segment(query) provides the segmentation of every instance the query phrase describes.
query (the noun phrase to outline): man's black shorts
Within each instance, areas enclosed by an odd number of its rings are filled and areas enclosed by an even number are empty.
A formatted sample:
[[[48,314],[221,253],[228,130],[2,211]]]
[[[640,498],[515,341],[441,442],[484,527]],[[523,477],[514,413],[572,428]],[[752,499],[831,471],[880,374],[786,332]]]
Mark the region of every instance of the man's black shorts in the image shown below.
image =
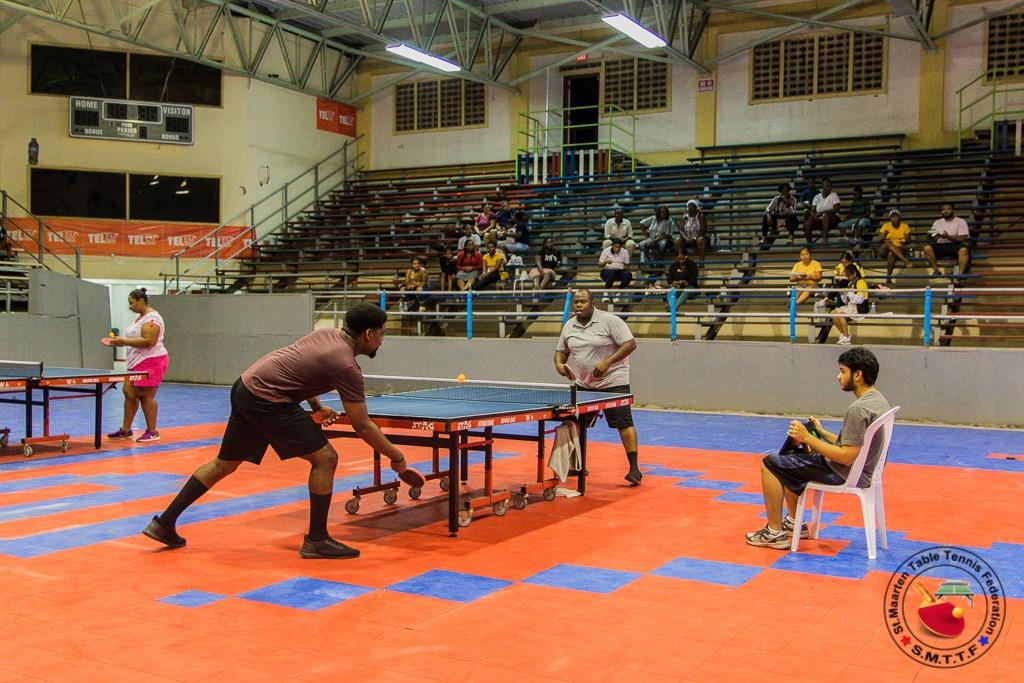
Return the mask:
[[[268,445],[273,447],[279,458],[283,460],[312,453],[324,447],[328,443],[320,428],[300,405],[293,401],[278,403],[266,401],[252,394],[239,378],[231,388],[231,412],[223,438],[218,458],[230,461],[244,461],[260,464]]]
[[[603,410],[608,426],[614,429],[623,429],[634,426],[631,410],[631,406],[625,406],[607,409]],[[583,387],[579,387],[579,391],[605,392],[610,393],[630,393],[630,385],[619,385],[616,386],[598,389],[588,389]]]
[[[803,493],[807,483],[812,482],[833,485],[842,484],[846,479],[831,469],[824,457],[817,453],[804,454],[800,453],[792,453],[780,454],[776,453],[767,455],[763,460],[765,467],[777,477],[783,487],[799,495]]]
[[[946,242],[942,243],[929,239],[929,243],[933,248],[936,258],[945,259],[957,258],[960,248],[969,246],[965,243]]]

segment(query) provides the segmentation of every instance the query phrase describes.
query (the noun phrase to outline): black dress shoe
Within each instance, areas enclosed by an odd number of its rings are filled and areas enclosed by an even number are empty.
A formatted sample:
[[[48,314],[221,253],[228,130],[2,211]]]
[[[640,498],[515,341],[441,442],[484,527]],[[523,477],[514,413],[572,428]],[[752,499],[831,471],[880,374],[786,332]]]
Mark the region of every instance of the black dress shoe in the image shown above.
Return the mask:
[[[329,536],[322,540],[318,541],[313,541],[307,534],[300,550],[300,556],[306,559],[350,559],[359,557],[360,551],[335,540]]]
[[[186,539],[180,536],[173,527],[169,528],[165,527],[158,517],[154,516],[142,533],[146,536],[171,548],[179,548],[186,545]]]

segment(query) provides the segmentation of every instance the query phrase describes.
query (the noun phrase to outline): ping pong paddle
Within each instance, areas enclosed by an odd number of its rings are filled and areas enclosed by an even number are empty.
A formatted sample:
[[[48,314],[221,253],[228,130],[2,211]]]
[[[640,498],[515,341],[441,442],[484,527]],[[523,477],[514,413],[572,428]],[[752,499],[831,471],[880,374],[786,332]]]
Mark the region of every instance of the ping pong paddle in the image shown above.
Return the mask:
[[[399,474],[399,478],[405,483],[411,487],[421,487],[425,485],[426,481],[424,476],[414,468],[407,467],[403,472]]]
[[[111,346],[112,344],[112,339],[114,338],[107,336],[109,337],[104,337],[100,339],[100,343],[106,346]]]
[[[922,597],[922,601],[918,609],[918,614],[924,627],[936,635],[944,637],[954,637],[960,634],[965,628],[965,621],[963,617],[963,609],[941,599],[936,600],[922,584],[914,582],[914,586]]]

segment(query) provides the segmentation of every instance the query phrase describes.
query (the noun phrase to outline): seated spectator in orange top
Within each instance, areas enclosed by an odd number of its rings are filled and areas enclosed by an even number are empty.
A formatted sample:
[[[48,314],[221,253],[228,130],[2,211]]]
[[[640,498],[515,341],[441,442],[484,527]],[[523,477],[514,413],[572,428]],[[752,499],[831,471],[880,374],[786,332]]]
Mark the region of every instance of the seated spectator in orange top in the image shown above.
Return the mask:
[[[889,213],[889,220],[879,230],[879,240],[882,244],[881,253],[886,254],[887,273],[886,278],[886,284],[893,284],[893,271],[897,260],[902,261],[904,269],[912,267],[911,263],[904,253],[904,248],[910,238],[910,226],[902,222],[900,213],[898,209],[891,209]]]
[[[400,290],[407,293],[402,296],[402,302],[406,310],[418,310],[428,302],[430,296],[424,293],[429,291],[429,278],[427,269],[423,267],[418,257],[411,257],[410,265],[405,274]]]
[[[467,240],[463,250],[459,252],[456,260],[457,270],[456,280],[460,291],[471,290],[480,276],[483,269],[483,260],[482,256],[478,250],[476,243],[472,240]]]
[[[686,205],[686,210],[682,217],[677,221],[679,232],[677,248],[696,249],[699,261],[704,260],[707,243],[707,225],[706,218],[700,207],[699,202],[694,199],[689,199]]]
[[[475,232],[474,227],[472,223],[466,223],[463,227],[463,234],[459,239],[457,243],[457,249],[460,251],[464,249],[467,240],[472,240],[479,248],[482,244],[482,240],[480,235]]]
[[[808,244],[812,243],[814,230],[819,227],[822,232],[822,242],[827,243],[830,229],[838,224],[838,213],[841,203],[838,194],[833,191],[830,178],[824,178],[822,185],[821,192],[814,197],[804,223],[804,233]]]
[[[800,290],[797,300],[797,304],[804,303],[812,294],[812,290],[817,287],[823,276],[822,265],[811,257],[811,250],[806,246],[799,251],[800,261],[795,264],[789,276],[789,281],[795,284]]]
[[[486,246],[486,253],[482,255],[483,265],[483,271],[474,289],[479,290],[485,289],[495,282],[507,280],[508,276],[506,269],[506,258],[503,252],[497,249],[495,242],[488,242]]]
[[[970,230],[966,221],[955,215],[955,205],[951,202],[945,202],[942,207],[942,217],[934,222],[928,234],[928,243],[923,247],[924,254],[931,266],[933,277],[941,277],[937,262],[937,258],[957,258],[960,274],[966,274],[969,268],[970,254],[968,246],[970,238]]]
[[[454,283],[458,270],[456,262],[456,258],[450,247],[445,247],[442,252],[439,258],[440,280],[440,291],[451,291],[454,287]]]

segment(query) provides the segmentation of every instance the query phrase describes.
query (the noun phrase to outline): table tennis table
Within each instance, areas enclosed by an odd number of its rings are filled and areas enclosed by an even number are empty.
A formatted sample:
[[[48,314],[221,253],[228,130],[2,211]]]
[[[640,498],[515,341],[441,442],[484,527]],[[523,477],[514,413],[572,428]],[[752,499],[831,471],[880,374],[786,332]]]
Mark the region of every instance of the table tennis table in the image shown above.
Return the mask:
[[[574,420],[578,426],[582,460],[575,488],[582,495],[586,488],[586,434],[589,425],[603,409],[632,405],[633,398],[631,394],[586,391],[571,385],[510,382],[470,381],[369,375],[365,377],[368,414],[395,445],[432,448],[432,469],[424,475],[428,481],[439,480],[439,487],[448,495],[448,527],[450,536],[457,536],[459,528],[469,526],[475,511],[489,506],[495,515],[505,515],[510,501],[516,509],[526,508],[530,493],[542,493],[544,500],[553,500],[560,480],[549,475],[544,458],[545,424],[550,421]],[[535,480],[502,490],[495,490],[493,474],[493,443],[498,439],[533,442],[536,446],[537,465]],[[385,504],[396,503],[400,480],[382,482],[380,452],[373,452],[373,485],[355,488],[344,507],[349,514],[358,513],[361,496],[383,491]],[[462,495],[459,485],[468,483],[468,454],[472,451],[483,452],[484,479],[482,495]],[[493,428],[536,421],[537,428],[534,434],[496,433]],[[349,438],[357,436],[351,430],[337,428],[348,424],[345,416],[323,431],[328,438]],[[418,499],[422,492],[417,486],[409,489],[409,498]],[[440,456],[446,450],[448,468],[442,469]]]
[[[94,447],[99,448],[101,444],[102,428],[102,406],[103,394],[119,382],[144,380],[149,373],[134,371],[119,372],[105,369],[47,367],[41,362],[0,361],[0,403],[25,405],[25,435],[22,440],[22,451],[26,457],[33,454],[33,445],[44,443],[60,442],[62,450],[66,450],[69,434],[51,434],[49,422],[50,400],[93,397],[95,402],[94,419]],[[36,405],[43,407],[43,435],[33,436],[33,409]],[[70,395],[52,397],[50,393],[62,393]]]

